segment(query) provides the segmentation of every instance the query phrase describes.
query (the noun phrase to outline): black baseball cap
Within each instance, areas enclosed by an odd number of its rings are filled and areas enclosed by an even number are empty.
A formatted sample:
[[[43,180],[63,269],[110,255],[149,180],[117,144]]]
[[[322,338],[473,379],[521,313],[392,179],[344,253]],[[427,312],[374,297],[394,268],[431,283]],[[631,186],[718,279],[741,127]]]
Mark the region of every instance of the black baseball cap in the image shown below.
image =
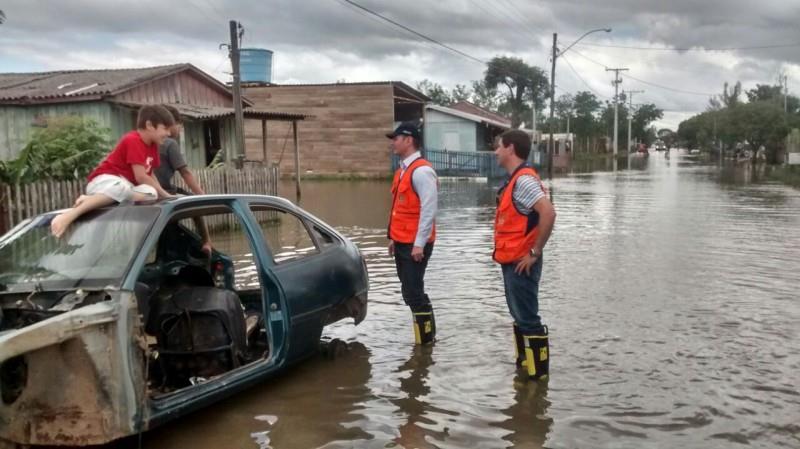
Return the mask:
[[[408,136],[418,139],[421,139],[420,131],[417,125],[413,122],[403,122],[392,132],[386,134],[386,137],[392,139],[399,135]]]

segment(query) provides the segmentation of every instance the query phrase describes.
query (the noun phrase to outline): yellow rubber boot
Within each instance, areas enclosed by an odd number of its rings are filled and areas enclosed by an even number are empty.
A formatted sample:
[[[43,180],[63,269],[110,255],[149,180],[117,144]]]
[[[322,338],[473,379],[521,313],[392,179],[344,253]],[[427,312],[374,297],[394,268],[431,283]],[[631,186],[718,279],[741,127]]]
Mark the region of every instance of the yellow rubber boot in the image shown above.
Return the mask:
[[[417,311],[413,311],[413,324],[415,339],[415,343],[418,345],[422,345],[434,342],[436,330],[435,319],[432,307],[429,305],[418,308]]]
[[[549,338],[546,326],[540,335],[523,335],[525,358],[523,365],[527,371],[528,375],[531,379],[537,379],[546,378],[549,374]]]

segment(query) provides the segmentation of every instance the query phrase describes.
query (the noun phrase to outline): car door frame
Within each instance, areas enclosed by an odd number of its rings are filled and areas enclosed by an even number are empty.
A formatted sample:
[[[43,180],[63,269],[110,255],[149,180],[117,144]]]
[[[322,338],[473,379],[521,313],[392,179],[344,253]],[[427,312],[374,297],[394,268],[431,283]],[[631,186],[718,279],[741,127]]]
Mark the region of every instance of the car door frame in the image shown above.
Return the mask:
[[[264,261],[264,251],[266,247],[257,222],[249,211],[248,203],[231,196],[208,196],[195,199],[186,198],[164,206],[162,213],[154,224],[122,285],[123,290],[133,291],[138,276],[145,265],[148,254],[158,243],[158,239],[166,226],[175,215],[194,209],[202,209],[208,207],[225,207],[239,219],[253,251],[261,285],[264,316],[270,347],[270,353],[268,357],[234,369],[202,384],[186,387],[155,398],[144,393],[148,409],[140,412],[145,414],[143,429],[152,428],[175,417],[203,407],[249,387],[278,371],[287,364],[286,355],[289,328],[285,295],[278,279]],[[132,354],[133,358],[140,354]]]

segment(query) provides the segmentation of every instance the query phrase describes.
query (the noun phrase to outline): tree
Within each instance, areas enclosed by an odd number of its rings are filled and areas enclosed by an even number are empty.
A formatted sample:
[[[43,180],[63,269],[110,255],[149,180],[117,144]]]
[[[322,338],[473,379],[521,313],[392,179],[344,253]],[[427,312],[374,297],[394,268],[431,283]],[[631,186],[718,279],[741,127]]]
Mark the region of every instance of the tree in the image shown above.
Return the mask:
[[[108,151],[110,145],[109,130],[101,128],[95,121],[75,116],[50,118],[46,128],[36,131],[16,159],[0,163],[0,181],[11,183],[25,183],[43,179],[63,180],[78,179],[85,177]]]
[[[596,135],[598,129],[597,118],[596,116],[602,105],[602,104],[592,92],[586,91],[575,93],[573,100],[573,104],[575,117],[573,128],[576,135],[584,138]]]
[[[440,84],[432,82],[427,79],[423,79],[422,81],[418,82],[416,86],[419,91],[431,98],[431,102],[438,105],[445,106],[452,104],[452,98]]]
[[[737,142],[746,142],[750,144],[751,150],[756,150],[764,145],[768,162],[773,163],[777,162],[777,151],[790,130],[786,115],[783,111],[783,106],[770,101],[760,101],[746,104],[741,104],[729,110],[729,123],[732,125],[730,129],[733,139]]]
[[[728,82],[725,82],[722,94],[713,97],[709,99],[709,105],[708,110],[713,111],[733,106],[740,103],[741,87],[741,82],[737,81],[735,85],[729,90],[729,86]]]
[[[634,138],[639,140],[648,145],[652,144],[655,139],[655,133],[649,131],[649,127],[653,122],[662,118],[663,116],[663,111],[652,104],[645,104],[638,107],[632,117],[632,134]]]
[[[782,103],[783,96],[782,87],[778,85],[773,86],[762,84],[757,84],[755,88],[749,90],[745,93],[749,102],[764,101],[769,101],[771,100],[776,102],[780,100]]]
[[[0,24],[3,24],[5,22],[6,18],[6,17],[5,13],[1,10],[0,11]]]
[[[498,93],[495,87],[487,85],[484,80],[472,81],[472,92],[469,100],[474,104],[485,109],[495,111],[498,109],[500,101]]]
[[[614,107],[614,103],[606,100],[605,107],[601,112],[599,122],[599,128],[602,134],[609,136],[613,140]],[[627,125],[628,111],[627,107],[624,103],[620,103],[618,107],[618,142],[623,144],[621,145],[618,144],[618,148],[624,148],[625,144],[623,143],[626,139],[627,133]]]
[[[486,86],[496,88],[502,85],[504,88],[503,101],[498,109],[510,113],[512,126],[516,127],[523,122],[523,118],[530,115],[530,103],[535,102],[537,106],[542,105],[549,85],[545,72],[540,68],[528,65],[519,58],[509,57],[494,57],[487,65],[484,80]]]
[[[465,85],[460,84],[456,84],[455,88],[451,92],[450,97],[452,104],[457,103],[461,101],[468,101],[471,95],[470,89]]]
[[[567,126],[566,125],[568,121],[571,121],[575,110],[574,97],[567,93],[558,97],[555,104],[555,114],[562,123],[563,128],[566,130]]]
[[[661,128],[656,133],[656,137],[660,140],[664,142],[667,148],[671,148],[675,146],[678,137],[676,133],[670,129],[666,128]]]

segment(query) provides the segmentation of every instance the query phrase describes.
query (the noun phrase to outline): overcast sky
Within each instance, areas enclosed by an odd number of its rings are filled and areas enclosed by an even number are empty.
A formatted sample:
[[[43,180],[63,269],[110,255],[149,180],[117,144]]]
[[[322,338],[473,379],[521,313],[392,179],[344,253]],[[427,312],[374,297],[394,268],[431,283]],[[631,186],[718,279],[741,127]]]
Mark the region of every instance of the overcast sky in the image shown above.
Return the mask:
[[[604,67],[628,67],[631,78],[623,78],[622,88],[646,91],[633,97],[635,102],[651,102],[665,110],[665,117],[658,125],[676,128],[680,121],[706,108],[709,94],[721,92],[724,81],[741,81],[745,90],[759,83],[775,84],[780,72],[787,74],[790,93],[800,89],[800,0],[671,0],[605,0],[597,3],[584,0],[476,0],[398,1],[354,0],[360,4],[483,61],[497,55],[516,56],[549,72],[552,33],[557,32],[563,49],[589,29],[611,27],[613,32],[592,34],[559,58],[556,78],[557,94],[590,89],[603,98],[613,96],[612,76]],[[484,65],[432,44],[370,16],[340,0],[228,0],[120,1],[110,0],[13,0],[0,3],[7,19],[0,27],[0,72],[24,72],[69,69],[140,67],[189,61],[223,81],[229,80],[230,64],[219,44],[228,40],[228,19],[238,20],[245,26],[244,46],[274,50],[274,81],[278,83],[397,80],[413,85],[425,78],[449,87],[482,78]],[[764,47],[729,51],[663,51],[616,48],[612,46],[706,49]]]

